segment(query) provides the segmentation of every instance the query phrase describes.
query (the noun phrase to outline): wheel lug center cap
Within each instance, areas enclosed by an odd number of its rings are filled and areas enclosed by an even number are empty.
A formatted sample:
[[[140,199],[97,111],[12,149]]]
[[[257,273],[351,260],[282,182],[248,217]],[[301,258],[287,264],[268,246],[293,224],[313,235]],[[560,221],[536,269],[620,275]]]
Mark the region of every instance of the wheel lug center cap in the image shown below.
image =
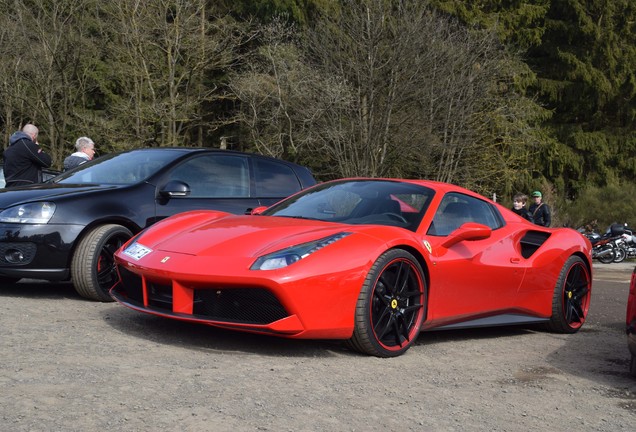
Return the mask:
[[[570,299],[571,299],[573,295],[571,291],[568,291],[567,295],[569,300]]]
[[[397,299],[392,299],[391,302],[391,307],[392,309],[396,309],[398,305],[398,303]]]

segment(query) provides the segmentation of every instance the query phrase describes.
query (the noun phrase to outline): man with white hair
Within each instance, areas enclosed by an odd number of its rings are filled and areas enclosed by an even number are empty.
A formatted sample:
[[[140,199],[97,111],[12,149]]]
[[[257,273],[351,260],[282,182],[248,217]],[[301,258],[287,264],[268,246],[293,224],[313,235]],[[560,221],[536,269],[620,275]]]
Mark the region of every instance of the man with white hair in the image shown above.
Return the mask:
[[[81,137],[76,140],[75,147],[77,151],[66,158],[65,159],[63,165],[65,171],[78,166],[88,161],[92,160],[95,154],[94,143],[90,138],[86,137]]]
[[[51,157],[42,150],[39,145],[37,139],[39,131],[37,127],[32,124],[26,124],[21,130],[12,134],[9,140],[9,147],[3,152],[4,162],[4,174],[7,187],[21,186],[34,184],[42,182],[42,168],[47,168],[51,166],[52,161]]]

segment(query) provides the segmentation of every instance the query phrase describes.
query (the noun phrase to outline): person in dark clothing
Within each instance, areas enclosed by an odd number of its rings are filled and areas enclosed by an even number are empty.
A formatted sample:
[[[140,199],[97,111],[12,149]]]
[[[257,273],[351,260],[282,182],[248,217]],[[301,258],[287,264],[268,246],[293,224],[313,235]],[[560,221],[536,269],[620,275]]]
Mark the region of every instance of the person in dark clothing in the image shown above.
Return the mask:
[[[38,128],[32,124],[26,124],[23,129],[12,134],[9,140],[9,147],[3,152],[4,162],[4,174],[7,187],[36,184],[42,182],[42,168],[46,168],[51,167],[52,158],[42,150],[37,142]]]
[[[532,216],[528,209],[526,208],[526,204],[528,200],[528,196],[524,194],[518,193],[513,198],[513,206],[511,209],[512,211],[530,222],[534,222]]]
[[[94,143],[90,138],[86,137],[79,137],[76,142],[75,147],[77,151],[66,158],[63,163],[65,171],[80,165],[88,161],[92,160],[95,154]]]
[[[531,194],[535,202],[529,207],[529,211],[531,214],[535,224],[547,227],[549,227],[551,223],[551,218],[550,209],[548,205],[542,202],[542,193],[539,191],[535,191]]]

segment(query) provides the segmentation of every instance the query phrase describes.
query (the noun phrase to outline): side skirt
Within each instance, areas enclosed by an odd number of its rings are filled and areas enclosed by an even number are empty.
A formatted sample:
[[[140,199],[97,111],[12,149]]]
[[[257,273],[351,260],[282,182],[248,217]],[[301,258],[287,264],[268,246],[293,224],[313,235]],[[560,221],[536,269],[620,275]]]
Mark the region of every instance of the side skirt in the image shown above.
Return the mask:
[[[421,331],[453,330],[465,328],[489,327],[498,326],[516,325],[527,324],[532,324],[548,322],[550,318],[541,318],[515,314],[502,314],[504,315],[499,315],[455,323],[423,330]]]

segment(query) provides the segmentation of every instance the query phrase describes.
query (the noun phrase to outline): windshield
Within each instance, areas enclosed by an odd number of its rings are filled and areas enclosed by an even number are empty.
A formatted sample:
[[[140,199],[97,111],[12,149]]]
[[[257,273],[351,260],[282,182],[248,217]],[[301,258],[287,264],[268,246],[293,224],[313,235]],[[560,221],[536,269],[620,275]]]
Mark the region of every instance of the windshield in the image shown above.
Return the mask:
[[[53,181],[54,183],[69,184],[106,184],[129,185],[138,183],[146,179],[174,160],[180,153],[173,150],[152,149],[110,154],[99,158],[93,161],[85,163],[74,169],[57,176]]]
[[[373,224],[403,227],[415,232],[434,194],[434,190],[418,185],[394,181],[378,180],[345,180],[334,182],[324,183],[292,197],[266,210],[262,215],[313,219],[351,224]]]

